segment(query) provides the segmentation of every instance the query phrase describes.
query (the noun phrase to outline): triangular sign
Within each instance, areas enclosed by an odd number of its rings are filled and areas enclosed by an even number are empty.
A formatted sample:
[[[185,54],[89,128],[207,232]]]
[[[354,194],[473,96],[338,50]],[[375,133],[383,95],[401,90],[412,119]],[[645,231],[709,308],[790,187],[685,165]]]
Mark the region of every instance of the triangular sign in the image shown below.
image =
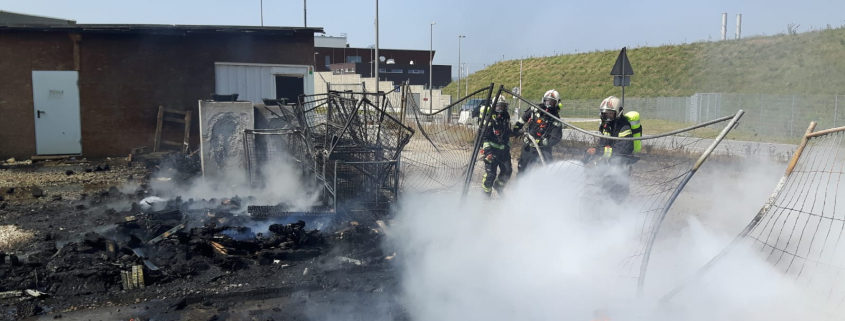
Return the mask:
[[[620,53],[610,74],[612,76],[627,76],[634,75],[634,72],[627,56],[626,48],[624,46]]]

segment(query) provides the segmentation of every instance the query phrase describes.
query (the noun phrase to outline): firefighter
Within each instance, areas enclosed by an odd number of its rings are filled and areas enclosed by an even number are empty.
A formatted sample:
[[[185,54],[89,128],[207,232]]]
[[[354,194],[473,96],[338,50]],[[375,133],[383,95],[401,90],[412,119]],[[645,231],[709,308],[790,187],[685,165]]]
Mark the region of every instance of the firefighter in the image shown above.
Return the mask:
[[[486,196],[490,196],[494,187],[500,196],[502,196],[504,187],[506,186],[512,174],[512,168],[509,141],[512,134],[510,126],[510,115],[508,112],[508,104],[503,96],[499,96],[495,105],[491,113],[487,106],[482,106],[480,112],[479,121],[482,125],[484,121],[488,121],[486,130],[482,136],[482,149],[485,172],[482,183],[483,190]],[[488,114],[490,118],[486,118]]]
[[[637,158],[633,156],[635,149],[635,141],[627,140],[614,140],[601,138],[596,147],[589,148],[586,153],[590,158],[595,160],[595,164],[613,168],[602,172],[602,185],[610,189],[611,193],[617,201],[623,200],[629,194],[629,181],[631,169],[631,165]],[[601,119],[599,131],[602,135],[610,137],[635,137],[629,117],[635,117],[635,125],[639,125],[639,114],[633,111],[627,115],[622,113],[623,108],[621,100],[613,95],[603,100],[599,108]]]
[[[560,142],[562,135],[562,123],[539,110],[544,111],[559,119],[560,103],[560,95],[558,91],[551,89],[544,94],[542,103],[535,107],[528,108],[514,126],[514,132],[519,134],[525,125],[525,131],[531,138],[523,137],[524,143],[518,163],[518,176],[525,172],[532,166],[541,160],[534,142],[538,146],[540,151],[547,162],[551,160],[552,156],[551,150],[553,146]]]

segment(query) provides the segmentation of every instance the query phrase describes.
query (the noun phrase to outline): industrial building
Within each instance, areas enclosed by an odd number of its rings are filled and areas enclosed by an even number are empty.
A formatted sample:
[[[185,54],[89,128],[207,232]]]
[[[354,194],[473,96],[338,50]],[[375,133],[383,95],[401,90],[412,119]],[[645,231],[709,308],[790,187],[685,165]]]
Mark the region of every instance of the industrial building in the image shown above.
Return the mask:
[[[437,51],[423,50],[393,49],[379,48],[379,64],[379,80],[393,82],[397,84],[406,81],[413,85],[423,85],[427,87],[431,78],[432,88],[443,88],[451,82],[452,70],[451,65],[433,65],[433,74],[429,75],[429,64]],[[315,51],[314,64],[317,71],[330,71],[334,74],[358,74],[366,78],[375,77],[375,54],[374,47],[363,48],[349,47],[345,33],[338,37],[320,35],[315,37]]]

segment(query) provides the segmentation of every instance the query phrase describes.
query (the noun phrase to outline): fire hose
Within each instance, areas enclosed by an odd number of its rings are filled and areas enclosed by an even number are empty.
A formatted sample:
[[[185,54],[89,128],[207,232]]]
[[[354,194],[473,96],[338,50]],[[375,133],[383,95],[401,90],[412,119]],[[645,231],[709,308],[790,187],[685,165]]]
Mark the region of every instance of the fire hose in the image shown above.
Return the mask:
[[[546,162],[542,153],[536,141],[531,136],[531,135],[526,132],[522,132],[527,139],[533,146],[537,152],[541,161],[541,163],[545,166],[546,166]]]

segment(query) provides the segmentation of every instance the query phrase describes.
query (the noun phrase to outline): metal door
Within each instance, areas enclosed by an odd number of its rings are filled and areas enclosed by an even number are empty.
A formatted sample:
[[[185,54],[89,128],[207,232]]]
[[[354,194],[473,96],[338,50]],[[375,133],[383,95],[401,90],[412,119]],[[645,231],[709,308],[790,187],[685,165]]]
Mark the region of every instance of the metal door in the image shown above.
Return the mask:
[[[81,138],[80,107],[79,92],[77,83],[78,77],[78,71],[33,71],[32,76],[36,137],[36,151],[38,155],[82,154]]]

